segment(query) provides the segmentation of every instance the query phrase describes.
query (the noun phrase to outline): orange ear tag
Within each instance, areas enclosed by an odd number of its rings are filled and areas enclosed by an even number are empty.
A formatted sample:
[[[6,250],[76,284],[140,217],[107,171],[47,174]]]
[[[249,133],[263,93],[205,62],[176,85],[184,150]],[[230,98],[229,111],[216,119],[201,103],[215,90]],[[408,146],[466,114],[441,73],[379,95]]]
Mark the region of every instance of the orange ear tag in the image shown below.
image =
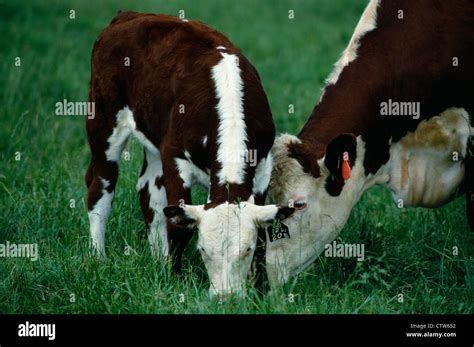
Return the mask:
[[[342,172],[342,176],[345,182],[346,181],[350,178],[351,173],[351,169],[349,163],[349,156],[348,152],[344,152],[343,155]]]

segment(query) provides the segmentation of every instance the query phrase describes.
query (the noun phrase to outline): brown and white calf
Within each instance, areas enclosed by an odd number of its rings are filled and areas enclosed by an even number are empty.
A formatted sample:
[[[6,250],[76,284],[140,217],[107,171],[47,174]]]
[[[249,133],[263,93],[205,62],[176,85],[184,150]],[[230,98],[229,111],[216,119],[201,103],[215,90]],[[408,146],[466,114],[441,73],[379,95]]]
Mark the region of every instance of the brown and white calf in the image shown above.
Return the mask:
[[[96,41],[92,56],[92,74],[90,86],[90,101],[96,103],[96,117],[87,121],[87,129],[92,158],[86,177],[88,192],[88,205],[92,243],[99,255],[105,255],[105,227],[110,211],[118,174],[118,162],[127,139],[132,135],[143,145],[145,154],[144,164],[137,184],[143,213],[149,228],[149,239],[153,252],[172,256],[175,270],[180,270],[182,252],[192,236],[193,225],[199,228],[198,247],[201,253],[211,281],[211,294],[238,291],[242,286],[249,271],[257,240],[257,227],[276,218],[284,218],[294,211],[289,207],[259,206],[253,203],[263,204],[271,173],[272,157],[269,152],[274,140],[275,131],[267,99],[256,70],[235,46],[223,35],[197,21],[181,20],[172,16],[122,12],[105,28]],[[209,188],[208,202],[204,205],[192,206],[190,189],[195,182]],[[255,166],[247,160],[249,153],[255,155]]]
[[[463,190],[473,188],[473,180],[465,180],[465,166],[473,161],[466,151],[473,130],[474,98],[474,2],[469,0],[438,1],[434,0],[371,0],[361,18],[348,45],[329,78],[321,99],[298,136],[283,135],[276,140],[272,152],[274,156],[274,167],[267,200],[274,203],[293,201],[296,211],[284,224],[288,226],[290,237],[267,243],[266,262],[270,285],[283,283],[312,263],[328,243],[334,240],[346,222],[352,209],[365,190],[376,184],[386,185],[392,191],[394,199],[399,206],[414,206],[435,207],[445,204]]]

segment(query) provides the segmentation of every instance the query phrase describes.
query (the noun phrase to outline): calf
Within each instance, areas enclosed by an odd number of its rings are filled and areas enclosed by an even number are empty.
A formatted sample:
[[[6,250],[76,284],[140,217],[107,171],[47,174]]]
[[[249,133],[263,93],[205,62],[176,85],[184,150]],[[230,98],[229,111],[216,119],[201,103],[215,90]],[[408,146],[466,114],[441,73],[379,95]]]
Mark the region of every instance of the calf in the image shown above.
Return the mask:
[[[249,271],[257,240],[257,227],[276,218],[283,219],[292,213],[293,209],[286,207],[256,205],[263,204],[271,173],[272,157],[269,152],[274,140],[275,131],[267,99],[256,70],[234,45],[223,35],[197,21],[181,20],[172,16],[121,12],[96,40],[92,55],[92,74],[90,88],[90,101],[96,103],[96,117],[87,121],[87,130],[92,157],[86,176],[91,237],[93,246],[99,255],[105,256],[105,224],[110,211],[118,174],[118,162],[127,139],[132,135],[144,146],[145,159],[137,186],[145,220],[149,227],[149,240],[153,252],[172,256],[174,270],[180,271],[182,253],[192,234],[193,225],[199,228],[198,247],[201,253],[211,281],[211,294],[223,294],[241,289]],[[209,188],[208,202],[200,206],[192,206],[190,189],[195,182]],[[245,160],[254,155],[254,160]]]
[[[268,195],[269,202],[292,201],[297,210],[284,224],[288,227],[290,238],[267,242],[266,262],[270,285],[283,283],[313,262],[327,244],[334,240],[346,222],[352,209],[364,191],[376,184],[383,184],[389,187],[397,204],[401,206],[437,207],[449,201],[461,191],[473,188],[473,181],[465,179],[465,166],[473,161],[468,149],[473,128],[469,114],[474,114],[474,98],[472,85],[474,81],[474,2],[466,0],[438,1],[434,0],[371,0],[356,27],[350,42],[329,78],[321,99],[298,136],[283,135],[276,140],[272,151],[275,163]]]

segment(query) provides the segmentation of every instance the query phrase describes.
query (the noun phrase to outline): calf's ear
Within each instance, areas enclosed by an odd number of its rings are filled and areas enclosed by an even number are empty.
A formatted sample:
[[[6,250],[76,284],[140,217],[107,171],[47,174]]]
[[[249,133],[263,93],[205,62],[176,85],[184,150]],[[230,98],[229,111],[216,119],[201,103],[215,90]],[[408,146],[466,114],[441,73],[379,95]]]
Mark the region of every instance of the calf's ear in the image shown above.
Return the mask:
[[[170,205],[162,209],[166,217],[167,217],[171,224],[182,227],[191,227],[195,225],[200,221],[202,214],[204,210],[202,205],[198,206],[187,205],[183,205],[183,207],[174,205]]]
[[[276,220],[283,220],[287,218],[293,214],[295,210],[294,208],[286,206],[270,205],[263,206],[253,205],[255,209],[255,219],[259,225],[260,224],[270,223]]]
[[[352,134],[341,134],[332,140],[327,146],[324,163],[330,173],[326,181],[326,189],[331,196],[338,196],[341,192],[346,181],[350,179],[351,174],[351,170],[355,163],[357,153],[357,142],[356,137]]]
[[[294,213],[295,209],[295,208],[287,206],[277,206],[278,208],[277,213],[274,219],[282,221],[283,220],[289,217]]]

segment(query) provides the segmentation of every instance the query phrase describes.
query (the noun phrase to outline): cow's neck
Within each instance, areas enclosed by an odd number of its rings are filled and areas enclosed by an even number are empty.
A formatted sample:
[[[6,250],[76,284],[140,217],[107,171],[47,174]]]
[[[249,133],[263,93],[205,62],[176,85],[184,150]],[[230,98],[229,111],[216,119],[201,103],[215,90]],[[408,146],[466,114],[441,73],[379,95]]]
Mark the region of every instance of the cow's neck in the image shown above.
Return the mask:
[[[350,133],[355,135],[356,137],[367,132],[369,123],[361,121],[361,115],[366,115],[369,108],[367,100],[370,98],[362,96],[356,100],[347,100],[351,94],[350,88],[344,91],[346,83],[339,83],[336,91],[335,86],[331,85],[326,88],[320,102],[314,109],[308,120],[298,135],[298,138],[312,148],[314,154],[318,159],[324,156],[328,144],[335,138],[343,133]],[[367,96],[368,91],[364,92]]]
[[[463,159],[466,155],[468,141],[474,131],[470,124],[469,114],[463,109],[457,108],[449,108],[436,116],[413,122],[414,126],[408,126],[403,129],[403,136],[398,138],[393,133],[383,138],[375,138],[365,124],[351,124],[350,122],[338,128],[336,124],[331,124],[314,112],[310,120],[311,126],[303,130],[299,137],[301,141],[308,143],[313,147],[320,166],[324,165],[323,161],[325,148],[330,141],[342,132],[352,132],[357,138],[357,159],[351,178],[345,183],[340,196],[350,208],[356,204],[364,191],[376,184],[386,184],[392,192],[396,204],[400,207],[412,206],[435,207],[440,206],[451,200],[458,193],[458,188],[463,179]],[[329,132],[329,136],[317,136],[318,133]],[[314,136],[310,139],[308,129],[313,131]]]

